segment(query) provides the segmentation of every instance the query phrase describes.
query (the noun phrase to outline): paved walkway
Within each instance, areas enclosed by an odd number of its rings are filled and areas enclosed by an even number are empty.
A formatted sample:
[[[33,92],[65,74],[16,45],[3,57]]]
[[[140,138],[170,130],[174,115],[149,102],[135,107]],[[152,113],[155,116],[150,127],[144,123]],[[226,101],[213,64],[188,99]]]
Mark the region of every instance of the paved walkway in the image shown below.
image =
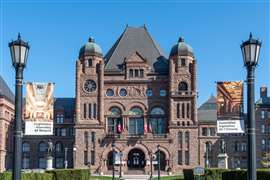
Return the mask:
[[[148,180],[149,179],[149,175],[123,175],[123,179],[126,180]]]

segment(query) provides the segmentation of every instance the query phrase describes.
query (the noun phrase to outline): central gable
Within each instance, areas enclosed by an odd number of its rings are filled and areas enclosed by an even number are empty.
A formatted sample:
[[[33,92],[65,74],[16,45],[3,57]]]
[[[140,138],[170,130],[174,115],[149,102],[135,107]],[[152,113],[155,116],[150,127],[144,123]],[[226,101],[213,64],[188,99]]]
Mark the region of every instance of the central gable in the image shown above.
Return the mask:
[[[169,69],[168,60],[165,54],[155,41],[152,38],[148,32],[145,27],[140,27],[136,28],[132,27],[127,27],[125,30],[105,56],[105,71],[116,71],[120,72],[124,69],[121,68],[127,58],[135,58],[140,59],[138,56],[141,56],[141,61],[144,59],[149,67],[151,72],[156,73],[168,73]]]
[[[147,62],[146,59],[145,59],[137,52],[133,53],[130,57],[126,58],[125,58],[124,62],[127,63],[146,63]]]

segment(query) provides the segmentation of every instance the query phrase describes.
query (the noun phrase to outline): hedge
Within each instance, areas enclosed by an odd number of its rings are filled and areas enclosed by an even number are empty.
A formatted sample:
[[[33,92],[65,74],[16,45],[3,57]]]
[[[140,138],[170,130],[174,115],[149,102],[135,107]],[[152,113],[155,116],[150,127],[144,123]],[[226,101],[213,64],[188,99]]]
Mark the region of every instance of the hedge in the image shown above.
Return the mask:
[[[89,171],[89,169],[59,169],[55,170],[50,170],[45,172],[48,173],[53,174],[54,180],[89,180],[90,176]]]
[[[54,180],[53,177],[53,175],[48,173],[23,173],[22,176],[22,180]],[[5,173],[0,173],[0,180],[11,180],[12,178],[12,173],[10,172],[3,172]]]
[[[213,168],[209,169],[205,169],[205,180],[222,180],[222,173],[225,172],[230,171],[227,169],[220,169],[216,168]]]
[[[244,170],[235,170],[231,171],[225,172],[222,174],[222,180],[246,180],[247,178],[247,172]],[[270,169],[257,169],[257,180],[269,180],[270,178]]]
[[[187,180],[194,180],[193,171],[193,169],[183,169],[184,179]]]

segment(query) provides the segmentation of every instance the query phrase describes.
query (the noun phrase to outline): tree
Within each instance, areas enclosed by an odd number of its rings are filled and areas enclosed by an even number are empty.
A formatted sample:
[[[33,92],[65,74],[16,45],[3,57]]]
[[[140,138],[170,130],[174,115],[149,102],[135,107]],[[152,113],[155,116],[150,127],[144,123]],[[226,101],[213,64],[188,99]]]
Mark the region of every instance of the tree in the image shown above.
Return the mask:
[[[263,154],[261,162],[262,166],[268,168],[270,167],[270,152],[267,152]]]

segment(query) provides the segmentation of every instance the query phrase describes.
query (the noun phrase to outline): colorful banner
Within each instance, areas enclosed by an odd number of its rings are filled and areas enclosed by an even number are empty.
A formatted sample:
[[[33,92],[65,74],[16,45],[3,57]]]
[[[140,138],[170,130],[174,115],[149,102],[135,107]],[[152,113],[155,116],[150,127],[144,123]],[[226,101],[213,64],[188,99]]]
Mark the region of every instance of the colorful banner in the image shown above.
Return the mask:
[[[243,110],[243,81],[230,81],[226,82],[217,82],[217,118],[218,122],[217,125],[218,133],[243,133],[244,131]]]
[[[52,83],[27,83],[26,86],[26,92],[25,113],[25,134],[28,135],[53,135],[53,114],[54,108],[53,110],[54,102],[53,92],[54,90],[54,84]]]

